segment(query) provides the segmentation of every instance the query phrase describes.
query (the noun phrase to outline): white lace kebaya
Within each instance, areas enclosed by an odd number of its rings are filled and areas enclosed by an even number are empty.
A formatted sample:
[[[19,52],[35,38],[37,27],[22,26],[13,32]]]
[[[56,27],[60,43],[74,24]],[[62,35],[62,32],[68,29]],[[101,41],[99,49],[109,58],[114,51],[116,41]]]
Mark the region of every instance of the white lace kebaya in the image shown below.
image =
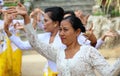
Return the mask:
[[[56,62],[58,71],[59,72],[59,76],[96,76],[94,72],[94,68],[95,69],[103,76],[114,76],[117,71],[119,71],[120,65],[120,60],[117,60],[115,64],[112,66],[110,66],[106,60],[104,58],[99,52],[99,51],[94,48],[93,47],[84,45],[80,47],[80,50],[72,57],[74,58],[66,59],[65,57],[65,53],[64,49],[59,49],[55,48],[51,45],[42,43],[42,41],[39,41],[35,32],[34,31],[34,30],[31,24],[29,24],[25,26],[25,30],[30,43],[31,43],[32,47],[42,55],[48,59],[52,60],[52,61]]]

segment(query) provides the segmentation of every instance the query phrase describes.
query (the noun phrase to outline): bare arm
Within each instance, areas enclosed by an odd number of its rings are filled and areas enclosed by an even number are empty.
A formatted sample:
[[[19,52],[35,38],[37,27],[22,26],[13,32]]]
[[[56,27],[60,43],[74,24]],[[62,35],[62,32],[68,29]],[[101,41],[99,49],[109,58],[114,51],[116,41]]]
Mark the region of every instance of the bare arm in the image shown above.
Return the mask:
[[[107,37],[113,37],[117,36],[117,34],[109,30],[107,31],[101,36],[102,37],[97,40],[97,44],[95,46],[96,49],[100,48],[101,46],[104,42]]]

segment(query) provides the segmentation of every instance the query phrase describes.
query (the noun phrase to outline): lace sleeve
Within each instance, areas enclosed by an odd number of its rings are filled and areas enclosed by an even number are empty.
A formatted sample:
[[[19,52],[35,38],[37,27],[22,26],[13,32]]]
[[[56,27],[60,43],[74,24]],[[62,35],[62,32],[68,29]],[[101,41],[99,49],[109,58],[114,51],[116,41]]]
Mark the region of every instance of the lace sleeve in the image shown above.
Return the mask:
[[[118,72],[120,68],[120,60],[117,60],[115,64],[113,65],[115,66],[110,66],[110,64],[108,64],[108,63],[104,58],[96,49],[92,48],[90,48],[90,62],[91,60],[90,64],[103,76],[115,76]]]
[[[53,61],[56,62],[57,51],[58,50],[52,47],[52,46],[48,44],[42,43],[42,41],[38,40],[37,34],[36,33],[33,28],[31,24],[29,24],[25,26],[25,32],[26,30],[27,37],[32,47],[42,55],[48,59]]]

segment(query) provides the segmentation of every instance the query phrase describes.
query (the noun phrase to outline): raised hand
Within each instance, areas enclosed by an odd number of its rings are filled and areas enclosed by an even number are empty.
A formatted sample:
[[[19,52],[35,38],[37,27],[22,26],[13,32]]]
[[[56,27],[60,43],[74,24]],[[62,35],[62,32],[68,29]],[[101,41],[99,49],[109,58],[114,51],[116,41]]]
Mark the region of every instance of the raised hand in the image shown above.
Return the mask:
[[[25,6],[20,3],[17,3],[19,4],[15,7],[10,7],[12,8],[8,9],[9,13],[12,13],[13,15],[13,13],[17,15],[21,15],[24,19],[24,21],[25,25],[29,23],[30,23],[30,18],[29,17],[26,9]]]
[[[7,12],[5,13],[4,14],[4,25],[6,25],[7,28],[12,22],[15,17],[14,14],[8,14]],[[6,26],[4,26],[4,27],[5,27]]]
[[[27,14],[27,10],[26,10],[25,6],[20,3],[17,4],[19,5],[15,7],[17,8],[15,8],[17,12],[18,16],[19,15],[25,16]]]
[[[81,10],[77,10],[73,13],[75,13],[76,17],[78,17],[81,21],[83,24],[84,25],[88,24],[87,23],[87,22],[89,15],[84,15],[82,11]]]
[[[12,22],[14,18],[14,14],[9,14],[6,12],[4,12],[4,29],[7,35],[10,36],[11,36],[11,34],[9,30],[9,26]]]
[[[115,33],[110,30],[109,30],[105,32],[101,38],[103,41],[108,37],[113,37],[117,36],[117,33]]]
[[[77,10],[74,12],[76,16],[77,17],[82,21],[84,19],[83,14],[84,13],[80,10]]]
[[[40,22],[41,21],[40,16],[43,15],[44,15],[44,13],[41,9],[37,8],[36,8],[31,12],[30,17],[34,19],[34,18],[38,21],[36,22]]]
[[[93,23],[92,23],[90,28],[88,29],[84,35],[84,37],[85,35],[87,39],[91,41],[91,45],[94,46],[96,45],[97,41],[97,39],[93,32],[94,31],[93,28]]]
[[[93,33],[93,22],[88,30],[87,28],[85,35],[84,33],[84,35],[89,39],[90,37]]]
[[[33,20],[32,24],[35,30],[36,28],[37,22],[38,24],[41,20],[42,22],[41,16],[45,14],[44,13],[41,9],[37,8],[35,8],[30,14],[30,18],[33,18]]]
[[[25,6],[20,3],[17,3],[19,4],[15,7],[10,7],[6,10],[3,10],[9,14],[13,14],[13,13],[17,15],[25,16],[27,14],[27,10],[26,10]]]
[[[110,30],[108,30],[104,35],[107,37],[114,37],[118,35]]]
[[[37,14],[37,21],[40,22],[41,20],[40,16],[43,15],[44,15],[44,13],[41,9],[37,8],[36,7],[35,11]]]
[[[25,28],[18,22],[17,21],[14,25],[14,28],[18,30],[23,30]]]
[[[23,16],[25,25],[28,25],[26,24],[30,23],[30,18],[29,17],[26,9],[25,6],[20,3],[19,2],[17,8],[16,6],[17,15],[19,15]]]

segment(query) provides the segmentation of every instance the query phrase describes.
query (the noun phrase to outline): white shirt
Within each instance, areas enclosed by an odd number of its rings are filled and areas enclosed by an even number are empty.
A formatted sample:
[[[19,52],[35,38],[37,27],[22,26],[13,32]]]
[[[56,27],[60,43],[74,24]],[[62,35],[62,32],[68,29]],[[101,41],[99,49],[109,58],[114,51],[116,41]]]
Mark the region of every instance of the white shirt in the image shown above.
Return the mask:
[[[18,37],[14,35],[13,34],[10,38],[11,41],[17,46],[21,49],[24,50],[29,50],[33,49],[29,43],[28,41],[23,41]],[[50,43],[49,42],[51,33],[45,33],[41,34],[38,34],[39,41],[40,39],[43,43],[48,44]],[[57,34],[54,39],[53,43],[50,44],[51,45],[57,48],[64,48],[65,47],[61,42],[59,35]],[[48,66],[46,65],[48,67],[49,66],[50,67],[52,71],[57,72],[56,64],[50,60],[48,60]]]
[[[28,41],[23,41],[18,37],[14,35],[13,34],[10,38],[10,39],[16,46],[22,50],[32,50],[33,49],[29,43]],[[59,48],[60,49],[65,48],[65,45],[62,44],[60,38],[58,34],[57,34],[54,39],[53,43],[50,44],[51,45],[55,47],[55,48]],[[49,42],[51,33],[44,33],[42,34],[38,34],[38,39],[47,44],[49,44]],[[82,33],[78,36],[78,40],[79,44],[84,45],[90,45],[90,41],[85,38],[85,35],[84,37]],[[57,70],[56,65],[53,61],[49,60],[48,61],[48,65],[46,65],[46,68],[44,69],[48,68],[48,66],[51,68],[52,71],[56,72]],[[96,46],[98,47],[96,48],[99,48],[100,45],[101,47],[102,43],[98,42],[100,44]]]
[[[83,34],[84,33],[80,33],[79,37],[78,35],[78,40],[79,44],[84,45],[90,45],[91,41],[86,38]]]
[[[3,30],[4,26],[4,21],[2,20],[0,20],[0,31]]]
[[[32,48],[28,41],[23,41],[18,37],[14,35],[13,34],[10,38],[10,40],[22,50],[31,50]],[[50,39],[50,35],[52,34],[49,33],[41,33],[43,34],[38,34],[38,39],[48,44]],[[90,41],[89,40],[85,40],[87,39],[81,34],[78,36],[78,40],[79,44],[84,45],[90,45]],[[61,42],[59,35],[57,34],[53,43],[51,44],[54,45],[56,47],[60,47],[60,49],[62,45],[63,48],[63,44]],[[56,44],[60,44],[60,45],[56,45]],[[101,44],[101,43],[97,42],[100,44]],[[102,40],[100,41],[102,42]],[[19,45],[20,44],[22,45]],[[99,45],[98,46],[99,48]]]
[[[96,76],[93,70],[95,69],[103,76],[114,76],[115,72],[118,71],[119,71],[120,67],[120,60],[117,61],[115,65],[116,66],[110,66],[104,58],[99,52],[99,51],[94,48],[93,47],[84,45],[80,47],[80,50],[72,57],[74,58],[69,59],[65,59],[65,53],[64,49],[61,49],[55,48],[52,46],[48,44],[44,44],[42,41],[38,40],[38,38],[32,26],[32,25],[29,24],[25,26],[25,30],[27,34],[28,37],[29,35],[28,39],[31,44],[36,51],[37,51],[42,55],[48,59],[49,59],[57,63],[57,65],[58,71],[60,76]]]

